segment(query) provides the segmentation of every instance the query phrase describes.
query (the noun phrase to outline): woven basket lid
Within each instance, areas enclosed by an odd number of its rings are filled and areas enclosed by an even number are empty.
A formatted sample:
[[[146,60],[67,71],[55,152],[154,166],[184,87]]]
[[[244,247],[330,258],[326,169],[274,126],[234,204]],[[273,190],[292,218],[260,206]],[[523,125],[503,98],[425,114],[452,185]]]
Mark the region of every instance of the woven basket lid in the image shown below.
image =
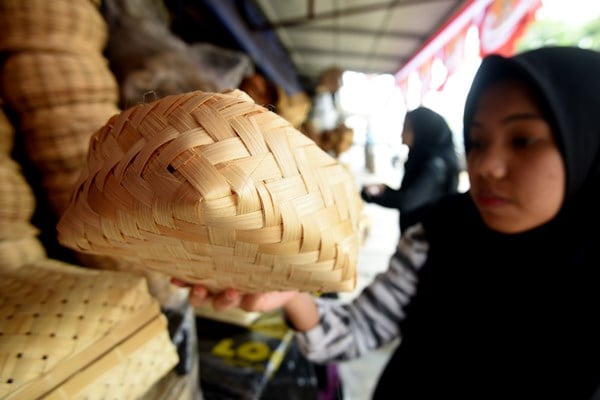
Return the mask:
[[[242,90],[225,93],[194,92],[168,96],[154,102],[133,107],[112,118],[91,139],[87,165],[82,173],[69,206],[58,223],[58,238],[61,243],[78,251],[127,257],[153,269],[189,282],[203,284],[212,289],[232,287],[247,291],[282,290],[296,289],[306,291],[352,291],[355,287],[359,240],[358,230],[362,203],[352,175],[338,162],[280,116],[257,104]]]
[[[46,258],[18,269],[0,272],[0,384],[0,399],[60,398],[105,398],[134,399],[145,392],[178,362],[176,351],[169,338],[165,320],[155,300],[149,295],[144,279],[133,274],[86,269]]]

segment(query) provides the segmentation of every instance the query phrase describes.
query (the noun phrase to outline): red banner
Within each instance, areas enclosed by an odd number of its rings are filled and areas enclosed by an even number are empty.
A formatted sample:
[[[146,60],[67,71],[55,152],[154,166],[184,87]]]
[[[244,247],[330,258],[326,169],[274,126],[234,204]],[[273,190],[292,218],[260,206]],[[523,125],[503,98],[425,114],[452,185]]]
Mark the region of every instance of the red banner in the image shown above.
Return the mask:
[[[521,37],[527,26],[535,19],[535,11],[542,5],[540,0],[495,0],[487,8],[479,26],[480,38],[480,53],[482,57],[488,54],[495,53],[507,56],[514,54],[516,41]]]
[[[447,78],[458,69],[464,58],[464,43],[467,32],[471,26],[475,26],[479,29],[480,47],[480,55],[484,56],[491,53],[497,53],[505,55],[514,54],[515,43],[522,35],[529,24],[534,20],[537,9],[541,7],[541,0],[473,0],[468,3],[429,40],[418,53],[409,60],[395,75],[398,85],[405,85],[409,75],[413,71],[418,71],[421,78],[422,92],[443,87],[443,83],[438,88],[431,87],[431,64],[435,58],[439,58],[447,68]]]

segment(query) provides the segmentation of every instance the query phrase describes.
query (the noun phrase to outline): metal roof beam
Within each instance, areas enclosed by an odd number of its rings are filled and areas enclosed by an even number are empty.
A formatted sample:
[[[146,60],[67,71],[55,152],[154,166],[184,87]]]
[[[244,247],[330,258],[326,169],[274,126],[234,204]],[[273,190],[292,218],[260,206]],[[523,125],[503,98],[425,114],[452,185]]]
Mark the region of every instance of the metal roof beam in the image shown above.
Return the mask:
[[[397,7],[413,5],[422,5],[427,3],[448,2],[454,2],[454,0],[395,0],[391,1],[371,4],[362,6],[348,7],[341,10],[336,10],[325,12],[318,14],[314,14],[314,5],[310,2],[306,16],[297,17],[276,21],[269,21],[262,24],[253,24],[250,29],[259,30],[269,30],[284,27],[293,27],[306,24],[312,22],[322,20],[333,19],[346,16],[369,13],[383,9],[389,9]]]

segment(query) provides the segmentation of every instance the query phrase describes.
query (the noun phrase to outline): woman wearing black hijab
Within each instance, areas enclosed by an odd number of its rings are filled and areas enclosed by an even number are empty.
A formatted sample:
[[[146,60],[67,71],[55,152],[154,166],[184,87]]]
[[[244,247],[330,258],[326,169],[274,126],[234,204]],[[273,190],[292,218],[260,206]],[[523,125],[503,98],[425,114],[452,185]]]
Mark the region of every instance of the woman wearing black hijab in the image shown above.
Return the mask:
[[[399,213],[401,234],[408,227],[419,221],[424,206],[437,200],[445,195],[456,193],[458,188],[459,166],[451,130],[443,117],[429,108],[419,107],[406,113],[402,135],[402,142],[409,147],[408,157],[404,165],[404,172],[400,187],[396,190],[384,184],[370,184],[363,187],[361,191],[361,196],[365,202],[377,204],[384,207],[397,209]]]
[[[549,47],[525,52],[509,58],[495,55],[484,58],[467,97],[464,116],[464,136],[470,191],[445,198],[433,205],[422,222],[408,229],[391,259],[389,268],[349,304],[335,303],[296,292],[275,292],[243,295],[231,290],[211,297],[216,308],[237,305],[245,309],[263,310],[283,305],[288,321],[298,330],[297,339],[303,352],[314,361],[340,360],[358,356],[401,335],[401,341],[380,378],[373,398],[421,399],[600,399],[600,327],[597,320],[600,308],[600,254],[598,250],[600,219],[600,52],[571,47]],[[192,290],[191,301],[197,303],[210,298],[200,287]]]
[[[598,250],[600,219],[600,78],[600,53],[576,48],[543,48],[508,58],[493,56],[484,59],[467,98],[464,117],[466,156],[471,187],[469,193],[456,196],[438,204],[422,224],[430,250],[418,277],[417,294],[405,309],[406,318],[400,325],[403,339],[382,377],[375,398],[383,398],[387,390],[395,387],[405,399],[427,399],[450,394],[467,399],[590,399],[600,387],[600,329],[597,320],[600,309],[600,254]]]

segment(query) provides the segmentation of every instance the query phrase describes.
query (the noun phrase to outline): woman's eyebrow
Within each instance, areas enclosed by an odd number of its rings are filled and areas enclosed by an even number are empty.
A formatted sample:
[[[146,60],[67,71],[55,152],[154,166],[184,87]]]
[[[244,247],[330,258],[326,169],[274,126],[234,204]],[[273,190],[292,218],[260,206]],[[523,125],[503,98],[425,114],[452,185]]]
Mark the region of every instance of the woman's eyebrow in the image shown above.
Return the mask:
[[[526,112],[524,113],[512,114],[505,117],[500,121],[503,123],[508,123],[521,120],[536,119],[543,119],[542,115],[538,113],[534,112]]]
[[[505,124],[518,121],[536,119],[542,120],[544,119],[542,115],[538,113],[534,112],[525,112],[523,113],[519,113],[511,114],[501,119],[499,123]],[[473,119],[470,124],[471,127],[480,127],[486,124],[482,121],[478,121],[477,119]]]

